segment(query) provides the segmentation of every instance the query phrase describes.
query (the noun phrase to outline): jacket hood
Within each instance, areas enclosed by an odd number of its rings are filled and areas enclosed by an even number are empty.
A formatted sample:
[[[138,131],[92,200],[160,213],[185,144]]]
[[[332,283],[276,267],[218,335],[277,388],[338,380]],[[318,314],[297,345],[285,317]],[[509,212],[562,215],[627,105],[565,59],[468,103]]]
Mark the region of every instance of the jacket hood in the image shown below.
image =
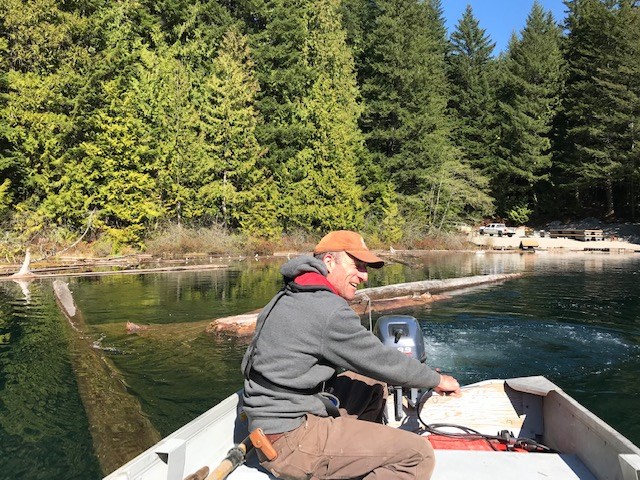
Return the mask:
[[[290,281],[302,274],[307,273],[318,273],[325,277],[328,273],[327,269],[323,262],[311,256],[305,255],[293,259],[284,264],[280,269],[280,273],[282,274],[286,281]]]

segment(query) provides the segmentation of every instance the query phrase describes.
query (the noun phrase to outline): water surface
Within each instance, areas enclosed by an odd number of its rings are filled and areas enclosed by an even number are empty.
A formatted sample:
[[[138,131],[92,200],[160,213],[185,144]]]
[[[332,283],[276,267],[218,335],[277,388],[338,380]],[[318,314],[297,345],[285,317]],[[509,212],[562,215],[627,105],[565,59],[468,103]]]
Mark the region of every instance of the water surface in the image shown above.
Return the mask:
[[[421,323],[426,341],[429,364],[453,372],[464,384],[489,378],[544,374],[634,442],[640,445],[640,414],[635,406],[640,390],[640,300],[637,286],[640,267],[640,256],[597,254],[485,254],[452,254],[447,252],[409,258],[370,274],[370,286],[409,281],[497,273],[526,272],[525,277],[500,284],[479,287],[423,307],[399,312],[413,314]],[[137,275],[66,278],[95,345],[121,373],[128,390],[139,402],[145,415],[162,435],[167,435],[241,387],[239,365],[247,341],[209,336],[203,330],[210,319],[260,309],[282,284],[277,269],[286,259],[234,262],[229,269]],[[0,478],[41,478],[100,479],[100,464],[93,452],[87,417],[77,386],[69,339],[75,334],[55,304],[49,279],[31,282],[26,290],[14,282],[0,282]],[[148,327],[136,334],[127,334],[127,321]]]

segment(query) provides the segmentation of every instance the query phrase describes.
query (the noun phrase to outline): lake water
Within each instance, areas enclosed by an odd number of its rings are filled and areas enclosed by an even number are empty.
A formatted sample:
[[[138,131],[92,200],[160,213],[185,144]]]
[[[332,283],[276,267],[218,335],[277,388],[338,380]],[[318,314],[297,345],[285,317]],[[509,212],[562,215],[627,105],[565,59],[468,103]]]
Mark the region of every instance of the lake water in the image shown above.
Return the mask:
[[[58,308],[52,290],[53,279],[39,279],[23,286],[11,281],[0,282],[0,479],[101,479],[101,464],[90,433],[93,419],[108,419],[121,433],[130,428],[122,411],[101,411],[98,393],[83,397],[88,373],[82,370],[80,335],[93,352],[103,354],[119,373],[114,382],[121,384],[160,435],[167,435],[241,387],[242,379],[238,369],[247,341],[212,337],[203,332],[208,320],[261,308],[280,287],[279,267],[285,259],[258,260],[229,261],[229,268],[203,271],[93,277],[64,277],[86,324],[84,333],[74,330]],[[640,391],[640,256],[599,254],[457,254],[437,253],[405,259],[407,264],[393,264],[371,274],[369,287],[400,282],[494,273],[525,272],[523,277],[500,284],[478,287],[423,307],[401,311],[419,318],[425,337],[429,364],[450,372],[465,384],[489,378],[544,374],[634,442],[640,445],[640,412],[636,406]],[[127,334],[126,321],[149,327],[136,334]],[[145,447],[131,442],[131,455]]]

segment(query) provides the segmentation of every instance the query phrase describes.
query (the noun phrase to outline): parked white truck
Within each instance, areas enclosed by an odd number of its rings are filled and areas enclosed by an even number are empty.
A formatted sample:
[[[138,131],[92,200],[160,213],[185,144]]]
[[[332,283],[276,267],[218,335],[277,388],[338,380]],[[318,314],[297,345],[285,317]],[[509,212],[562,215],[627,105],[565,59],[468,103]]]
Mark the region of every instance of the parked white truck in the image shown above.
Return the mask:
[[[514,228],[508,227],[503,223],[493,223],[488,225],[480,227],[479,232],[482,236],[486,234],[491,236],[495,235],[512,237],[516,232]]]

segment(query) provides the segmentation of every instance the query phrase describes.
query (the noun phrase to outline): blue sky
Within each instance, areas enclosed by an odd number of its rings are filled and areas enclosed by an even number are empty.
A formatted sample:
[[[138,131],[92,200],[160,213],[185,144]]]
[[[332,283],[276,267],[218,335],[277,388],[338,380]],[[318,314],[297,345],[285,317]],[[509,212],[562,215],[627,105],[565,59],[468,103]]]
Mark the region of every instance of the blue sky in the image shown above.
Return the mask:
[[[494,56],[505,50],[512,32],[519,33],[525,25],[526,19],[532,8],[534,0],[442,0],[442,4],[447,27],[450,33],[454,31],[468,3],[471,5],[474,15],[481,26],[496,44]],[[563,23],[566,8],[561,0],[538,0],[544,9],[551,12],[556,22]]]

